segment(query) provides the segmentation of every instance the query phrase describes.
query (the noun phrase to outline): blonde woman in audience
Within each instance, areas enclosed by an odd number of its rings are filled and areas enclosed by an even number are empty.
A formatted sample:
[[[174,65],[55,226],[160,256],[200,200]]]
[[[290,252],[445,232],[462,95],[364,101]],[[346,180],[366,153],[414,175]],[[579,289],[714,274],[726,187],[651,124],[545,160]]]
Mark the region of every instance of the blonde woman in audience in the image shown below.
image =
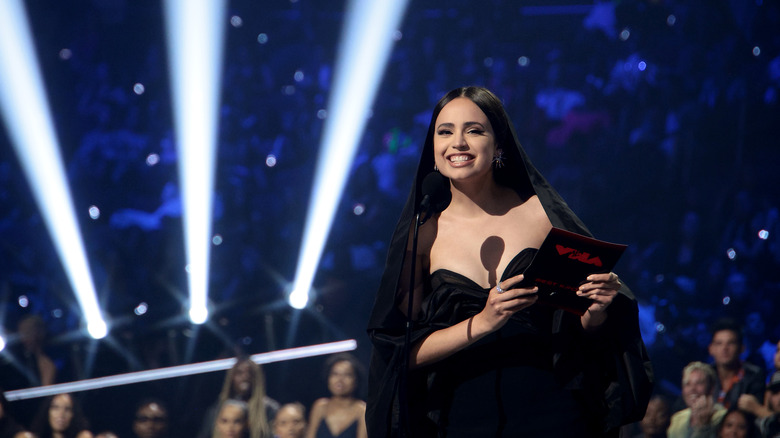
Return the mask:
[[[249,433],[249,438],[271,438],[270,420],[278,408],[278,402],[266,396],[265,385],[265,378],[260,366],[247,358],[240,358],[228,372],[216,404],[210,408],[206,415],[198,438],[207,438],[213,429],[216,412],[216,408],[229,399],[245,401],[248,406],[249,415],[248,419]]]
[[[689,364],[683,369],[682,390],[682,395],[687,408],[677,412],[672,417],[668,432],[668,438],[715,438],[720,423],[726,413],[726,409],[715,401],[714,393],[716,374],[710,365],[697,361]]]
[[[249,408],[247,403],[240,400],[228,399],[221,404],[217,414],[212,438],[249,438]]]

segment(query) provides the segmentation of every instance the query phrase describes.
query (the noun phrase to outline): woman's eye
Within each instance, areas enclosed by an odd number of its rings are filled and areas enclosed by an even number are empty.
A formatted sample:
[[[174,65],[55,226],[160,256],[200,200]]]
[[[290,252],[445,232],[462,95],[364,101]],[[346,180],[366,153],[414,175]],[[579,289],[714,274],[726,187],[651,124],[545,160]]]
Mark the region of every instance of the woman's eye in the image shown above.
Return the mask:
[[[477,135],[481,135],[485,132],[483,130],[473,129],[471,130],[469,130],[468,133]]]
[[[447,130],[440,130],[436,133],[439,135],[447,135],[451,134],[451,131]]]

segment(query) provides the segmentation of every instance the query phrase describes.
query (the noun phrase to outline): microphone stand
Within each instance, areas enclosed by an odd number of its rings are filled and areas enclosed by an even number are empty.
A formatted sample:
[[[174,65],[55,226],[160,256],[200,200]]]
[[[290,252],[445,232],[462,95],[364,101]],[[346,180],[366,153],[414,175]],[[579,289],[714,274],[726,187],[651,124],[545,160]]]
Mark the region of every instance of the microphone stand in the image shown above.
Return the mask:
[[[400,429],[401,437],[408,438],[412,436],[410,426],[409,402],[408,385],[409,364],[411,356],[411,337],[413,322],[416,264],[416,260],[418,241],[418,233],[419,227],[426,218],[421,222],[421,212],[418,212],[415,217],[411,253],[411,267],[409,279],[409,285],[405,334],[399,393],[399,411]]]

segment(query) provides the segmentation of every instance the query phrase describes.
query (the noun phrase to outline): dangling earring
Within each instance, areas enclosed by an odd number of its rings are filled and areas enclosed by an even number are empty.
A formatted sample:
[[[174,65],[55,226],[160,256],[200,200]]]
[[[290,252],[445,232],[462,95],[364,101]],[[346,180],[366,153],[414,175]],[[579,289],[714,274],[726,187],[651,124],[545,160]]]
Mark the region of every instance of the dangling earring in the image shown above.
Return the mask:
[[[498,169],[503,167],[505,163],[504,162],[505,157],[502,149],[497,149],[492,161],[493,164],[495,169]]]
[[[439,170],[436,164],[435,163],[433,168],[435,172],[436,171],[438,172]]]

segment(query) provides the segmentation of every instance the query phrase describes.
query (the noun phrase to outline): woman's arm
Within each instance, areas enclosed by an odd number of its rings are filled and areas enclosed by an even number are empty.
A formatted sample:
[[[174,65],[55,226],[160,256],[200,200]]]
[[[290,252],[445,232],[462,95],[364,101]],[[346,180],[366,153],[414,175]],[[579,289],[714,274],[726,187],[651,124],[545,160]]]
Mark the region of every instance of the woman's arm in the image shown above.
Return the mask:
[[[443,359],[465,348],[488,334],[497,330],[503,326],[514,313],[533,304],[536,300],[538,288],[525,288],[509,289],[522,280],[523,276],[519,275],[499,283],[501,290],[497,287],[491,288],[485,308],[478,314],[453,326],[435,331],[414,346],[410,360],[412,367],[427,365]]]
[[[366,409],[366,403],[361,401],[360,403],[358,419],[358,423],[357,438],[367,438],[367,429],[365,417]]]

